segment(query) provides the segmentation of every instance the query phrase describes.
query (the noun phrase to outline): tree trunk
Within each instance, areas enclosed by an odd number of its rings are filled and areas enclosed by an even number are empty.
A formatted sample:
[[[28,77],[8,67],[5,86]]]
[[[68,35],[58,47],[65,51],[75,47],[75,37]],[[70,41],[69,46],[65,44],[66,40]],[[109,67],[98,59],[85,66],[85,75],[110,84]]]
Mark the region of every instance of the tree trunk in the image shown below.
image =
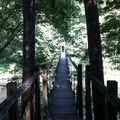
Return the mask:
[[[33,75],[34,71],[35,52],[35,0],[23,0],[23,84],[26,81]],[[25,115],[21,117],[25,119],[23,120],[31,120],[33,116],[32,113],[33,113],[32,109],[33,111],[32,101],[33,103],[33,95],[31,94],[33,90],[31,89],[34,87],[32,87],[23,95],[22,100],[22,116],[23,114]],[[25,111],[26,111],[26,105],[27,107],[27,114],[24,114],[24,112]],[[27,104],[27,103],[30,103],[28,107]]]
[[[95,0],[84,0],[85,4],[86,19],[87,27],[88,41],[88,45],[89,57],[90,61],[91,73],[97,78],[104,84],[103,71],[102,55],[101,44],[100,34],[99,25],[98,12],[97,5],[97,1]],[[105,116],[104,112],[105,113],[104,109],[105,103],[103,95],[102,95],[94,85],[93,83],[93,96],[94,108],[94,112],[95,120],[105,120]],[[98,102],[99,101],[101,102]]]

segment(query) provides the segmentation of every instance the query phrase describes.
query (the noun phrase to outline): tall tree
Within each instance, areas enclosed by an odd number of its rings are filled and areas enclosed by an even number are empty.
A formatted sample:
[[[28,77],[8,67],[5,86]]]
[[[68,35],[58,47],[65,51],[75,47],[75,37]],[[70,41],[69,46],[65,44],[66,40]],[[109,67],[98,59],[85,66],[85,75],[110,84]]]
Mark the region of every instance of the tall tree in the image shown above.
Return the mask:
[[[99,26],[98,12],[97,5],[97,0],[91,1],[93,0],[84,0],[85,6],[86,19],[87,25],[88,41],[88,45],[89,57],[90,61],[91,73],[97,78],[104,84],[103,71],[102,54],[101,46],[101,42]],[[93,83],[93,97],[95,120],[105,120],[105,101],[103,96],[102,93],[100,93],[94,84],[94,81]],[[98,98],[100,98],[101,99],[99,103],[98,102]]]
[[[35,0],[23,0],[23,34],[24,32],[23,37],[23,82],[27,81],[33,74],[34,72],[35,53]],[[33,116],[32,99],[33,98],[31,90],[33,89],[29,88],[31,89],[29,90],[23,95],[22,100],[22,104],[23,108],[22,113],[22,118],[25,120],[31,120]],[[28,97],[29,96],[31,97]]]

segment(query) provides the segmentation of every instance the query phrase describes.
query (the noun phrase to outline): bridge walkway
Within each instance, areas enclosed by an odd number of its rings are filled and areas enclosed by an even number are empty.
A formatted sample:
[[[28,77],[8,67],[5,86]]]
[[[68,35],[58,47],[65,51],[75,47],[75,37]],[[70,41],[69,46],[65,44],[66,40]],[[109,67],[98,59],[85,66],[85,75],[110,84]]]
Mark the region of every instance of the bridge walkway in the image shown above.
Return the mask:
[[[56,72],[55,82],[54,85],[51,96],[50,97],[49,110],[50,116],[52,120],[80,120],[77,113],[77,110],[75,102],[75,97],[71,87],[70,77],[69,74],[69,70],[67,60],[65,56],[65,55],[61,56],[60,58]],[[62,54],[64,54],[63,52]]]

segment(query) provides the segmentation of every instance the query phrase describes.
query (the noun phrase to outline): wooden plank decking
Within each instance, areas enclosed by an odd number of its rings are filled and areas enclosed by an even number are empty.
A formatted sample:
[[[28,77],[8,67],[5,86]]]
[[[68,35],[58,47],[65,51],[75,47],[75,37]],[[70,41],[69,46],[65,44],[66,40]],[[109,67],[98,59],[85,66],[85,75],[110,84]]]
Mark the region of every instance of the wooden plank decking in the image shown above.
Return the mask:
[[[49,111],[51,119],[49,120],[81,120],[78,117],[76,106],[74,98],[74,96],[71,86],[70,78],[69,74],[69,70],[67,65],[68,65],[65,56],[63,59],[61,56],[59,63],[58,62],[58,67],[56,73],[56,78],[54,86],[52,92],[51,97],[50,95]]]

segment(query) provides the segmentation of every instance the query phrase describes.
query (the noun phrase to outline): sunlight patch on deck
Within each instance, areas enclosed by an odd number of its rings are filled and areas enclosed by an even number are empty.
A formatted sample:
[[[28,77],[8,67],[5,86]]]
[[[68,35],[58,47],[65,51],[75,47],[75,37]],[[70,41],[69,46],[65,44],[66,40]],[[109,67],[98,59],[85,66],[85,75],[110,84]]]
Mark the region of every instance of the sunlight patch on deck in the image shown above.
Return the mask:
[[[65,58],[66,56],[65,57],[65,52],[61,52],[61,58]]]

